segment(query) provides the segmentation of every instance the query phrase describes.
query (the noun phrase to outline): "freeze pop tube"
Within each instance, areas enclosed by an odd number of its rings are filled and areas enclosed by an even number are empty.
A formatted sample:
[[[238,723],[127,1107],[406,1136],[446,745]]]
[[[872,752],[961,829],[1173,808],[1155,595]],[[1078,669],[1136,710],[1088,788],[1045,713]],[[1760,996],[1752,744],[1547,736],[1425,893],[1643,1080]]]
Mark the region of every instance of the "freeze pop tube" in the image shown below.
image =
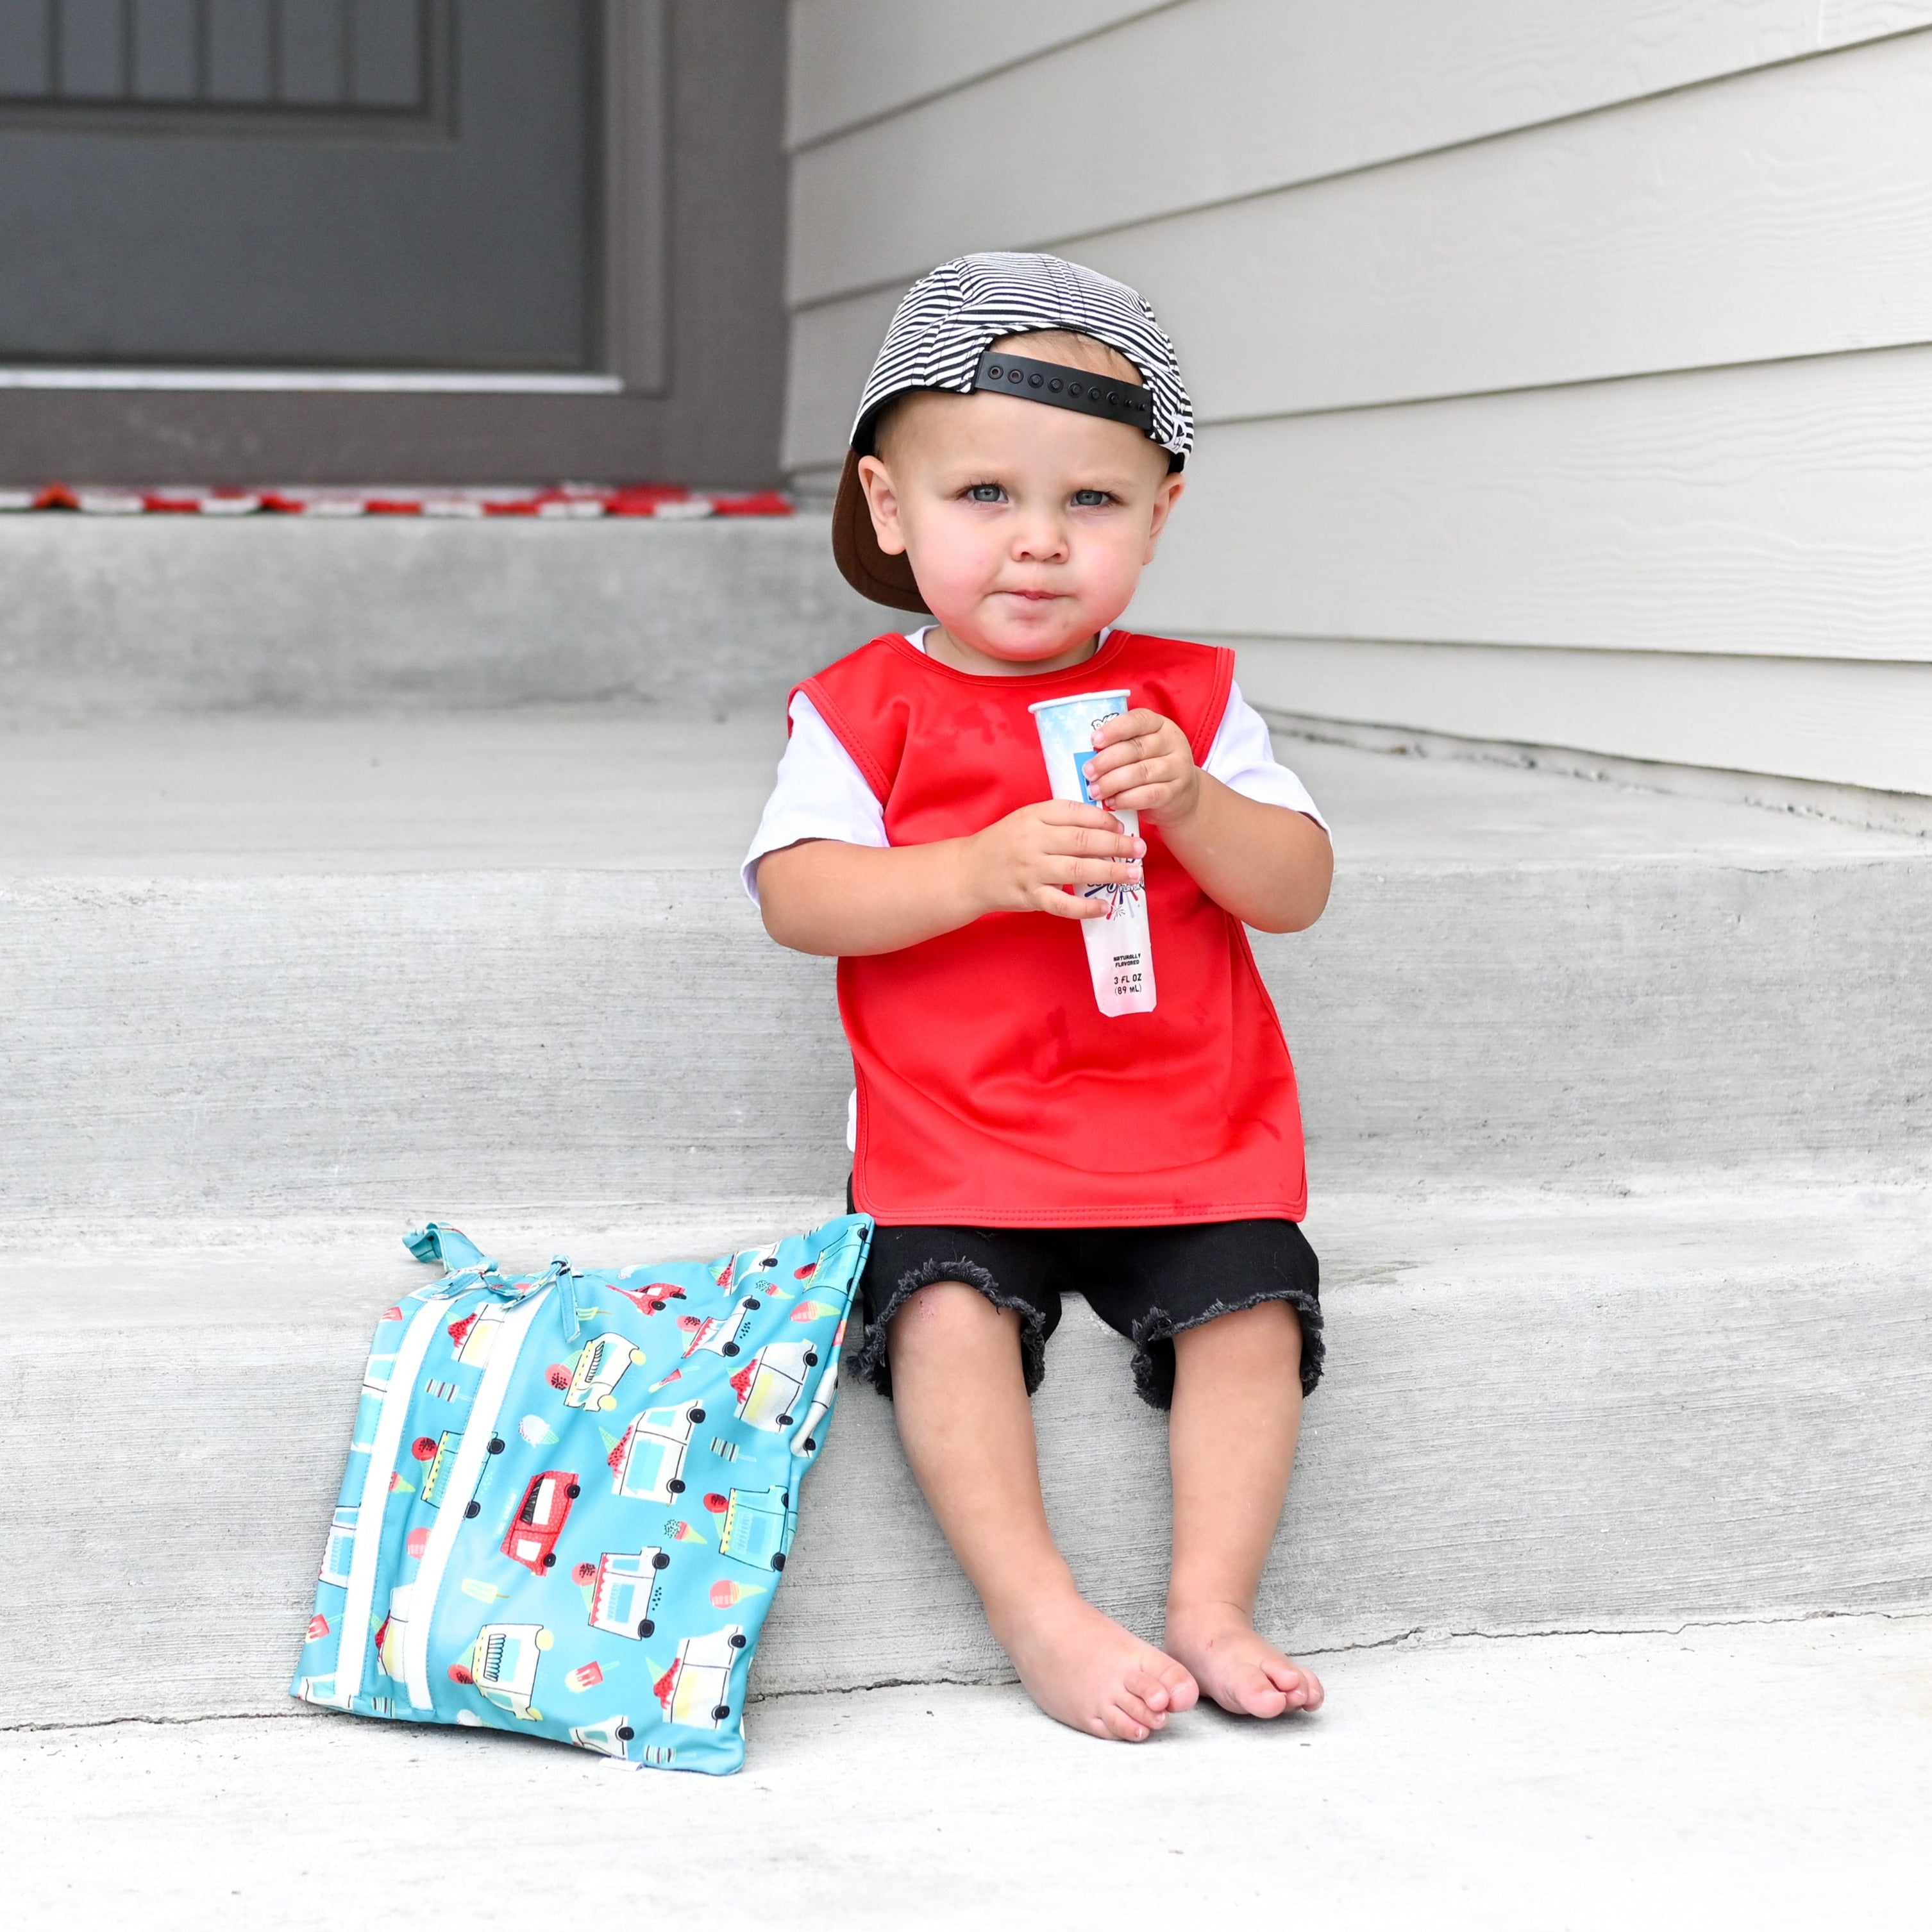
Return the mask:
[[[1083,896],[1107,901],[1106,916],[1081,922],[1096,1000],[1101,1013],[1111,1017],[1152,1010],[1156,1004],[1144,879],[1136,883],[1081,887]],[[1082,769],[1094,753],[1094,730],[1099,724],[1130,709],[1127,690],[1089,692],[1032,704],[1053,795],[1066,801],[1096,804]],[[1130,810],[1114,811],[1129,835],[1138,836],[1138,813]]]

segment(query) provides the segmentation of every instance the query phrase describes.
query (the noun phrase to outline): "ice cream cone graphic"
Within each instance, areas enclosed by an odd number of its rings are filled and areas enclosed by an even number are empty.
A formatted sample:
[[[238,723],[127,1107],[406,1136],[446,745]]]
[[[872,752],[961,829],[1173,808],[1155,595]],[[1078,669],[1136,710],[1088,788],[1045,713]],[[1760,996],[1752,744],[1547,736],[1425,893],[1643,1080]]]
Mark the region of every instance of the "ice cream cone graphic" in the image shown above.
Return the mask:
[[[710,1586],[710,1600],[714,1606],[721,1610],[729,1610],[752,1596],[765,1593],[764,1586],[742,1583],[731,1579],[721,1579]]]

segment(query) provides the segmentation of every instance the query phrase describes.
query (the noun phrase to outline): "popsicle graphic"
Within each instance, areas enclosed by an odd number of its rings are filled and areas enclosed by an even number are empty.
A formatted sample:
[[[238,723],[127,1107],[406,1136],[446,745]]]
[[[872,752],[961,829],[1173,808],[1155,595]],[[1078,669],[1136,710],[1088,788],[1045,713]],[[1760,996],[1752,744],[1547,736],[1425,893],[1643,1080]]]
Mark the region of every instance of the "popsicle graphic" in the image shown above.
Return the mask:
[[[582,1693],[594,1688],[603,1682],[604,1674],[600,1664],[594,1659],[566,1672],[564,1681],[568,1689],[574,1693]]]
[[[311,1619],[308,1628],[306,1641],[311,1643],[318,1641],[328,1634],[331,1628],[326,1616],[318,1612]]]
[[[472,1577],[462,1580],[461,1588],[464,1592],[478,1601],[487,1604],[507,1598],[508,1593],[492,1583]]]

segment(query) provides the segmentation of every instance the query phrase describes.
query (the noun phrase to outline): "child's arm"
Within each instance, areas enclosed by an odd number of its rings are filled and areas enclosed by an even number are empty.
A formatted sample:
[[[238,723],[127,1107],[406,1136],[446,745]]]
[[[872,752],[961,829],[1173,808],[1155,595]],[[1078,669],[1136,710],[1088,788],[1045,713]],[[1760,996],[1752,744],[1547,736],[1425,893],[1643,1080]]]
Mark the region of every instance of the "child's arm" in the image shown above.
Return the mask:
[[[814,838],[767,854],[758,862],[758,896],[766,932],[781,944],[811,954],[858,956],[896,951],[960,928],[993,910],[1036,911],[1074,920],[1101,916],[1106,903],[1064,892],[1065,885],[1128,883],[1137,878],[1144,842],[1124,834],[1112,814],[1095,806],[1052,800],[1024,807],[970,837],[883,848]]]
[[[1226,910],[1251,926],[1272,933],[1302,930],[1315,922],[1325,906],[1333,876],[1333,846],[1322,828],[1300,812],[1246,798],[1196,766],[1186,736],[1172,722],[1148,710],[1136,710],[1104,720],[1096,734],[1101,744],[1088,768],[1088,788],[1111,808],[1150,813],[1176,856],[1202,889]]]

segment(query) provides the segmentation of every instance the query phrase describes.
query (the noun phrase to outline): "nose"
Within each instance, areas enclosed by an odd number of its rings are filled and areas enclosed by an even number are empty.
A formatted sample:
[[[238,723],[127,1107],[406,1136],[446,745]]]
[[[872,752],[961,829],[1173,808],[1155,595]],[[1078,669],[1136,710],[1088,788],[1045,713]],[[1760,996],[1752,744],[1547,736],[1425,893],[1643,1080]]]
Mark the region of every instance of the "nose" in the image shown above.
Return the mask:
[[[1057,563],[1066,561],[1069,553],[1065,526],[1062,520],[1046,509],[1036,509],[1019,521],[1012,536],[1011,556],[1016,562]]]

